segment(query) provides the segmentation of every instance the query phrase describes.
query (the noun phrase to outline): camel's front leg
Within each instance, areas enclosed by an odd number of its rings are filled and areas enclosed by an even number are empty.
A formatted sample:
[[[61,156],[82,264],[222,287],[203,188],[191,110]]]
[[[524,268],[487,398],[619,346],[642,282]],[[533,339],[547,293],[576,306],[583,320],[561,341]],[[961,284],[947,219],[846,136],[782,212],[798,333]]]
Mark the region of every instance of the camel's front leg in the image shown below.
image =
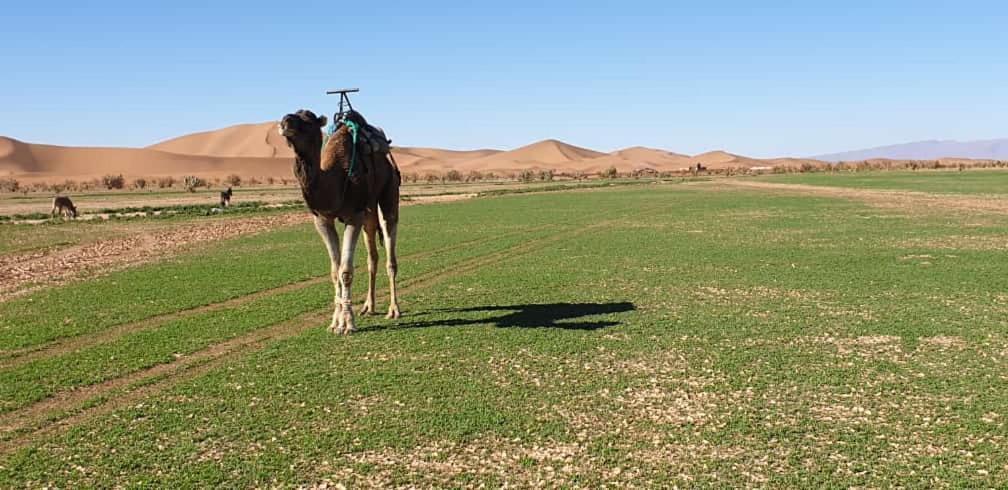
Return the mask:
[[[339,270],[341,311],[339,311],[340,317],[337,327],[340,334],[348,334],[355,330],[354,315],[351,305],[351,296],[353,277],[354,255],[356,244],[359,237],[363,221],[363,212],[347,222],[345,229]]]
[[[340,258],[340,243],[333,219],[320,216],[315,216],[315,225],[318,232],[325,244],[330,258],[331,271],[330,273],[334,288],[334,311],[329,329],[331,332],[337,332],[338,322],[341,317],[341,290],[339,278]]]
[[[368,283],[367,292],[364,305],[360,311],[361,315],[375,313],[375,284],[378,256],[378,252],[376,239],[376,235],[378,224],[376,212],[369,212],[366,216],[363,226],[364,238],[368,256]]]

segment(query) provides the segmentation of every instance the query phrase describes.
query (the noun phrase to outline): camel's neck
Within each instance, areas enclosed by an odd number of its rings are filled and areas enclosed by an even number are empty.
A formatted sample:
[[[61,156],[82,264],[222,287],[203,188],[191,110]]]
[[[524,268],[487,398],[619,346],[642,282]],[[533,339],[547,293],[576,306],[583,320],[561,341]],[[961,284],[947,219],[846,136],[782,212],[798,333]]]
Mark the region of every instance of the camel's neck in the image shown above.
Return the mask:
[[[333,212],[339,209],[342,204],[341,179],[337,172],[323,172],[321,167],[322,155],[322,139],[320,134],[318,138],[305,145],[298,145],[294,147],[295,155],[294,172],[298,180],[307,206],[315,212]]]
[[[307,204],[311,207],[312,202],[313,189],[317,188],[320,171],[321,150],[322,142],[320,136],[317,141],[314,140],[306,144],[296,145],[292,145],[295,152],[294,172],[299,182],[302,192]]]

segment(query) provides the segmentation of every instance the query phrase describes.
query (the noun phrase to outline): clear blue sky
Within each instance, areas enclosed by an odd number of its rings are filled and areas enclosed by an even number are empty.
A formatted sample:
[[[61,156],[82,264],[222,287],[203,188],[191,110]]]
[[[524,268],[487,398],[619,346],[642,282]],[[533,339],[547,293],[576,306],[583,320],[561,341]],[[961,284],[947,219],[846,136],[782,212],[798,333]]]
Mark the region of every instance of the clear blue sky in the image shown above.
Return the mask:
[[[505,2],[218,2],[164,2],[9,2],[2,8],[0,44],[0,134],[34,142],[74,145],[143,146],[177,135],[239,123],[272,120],[301,107],[331,113],[337,101],[322,94],[327,87],[358,86],[363,89],[353,102],[370,120],[385,127],[396,144],[452,148],[511,147],[550,137],[606,151],[639,144],[692,154],[718,148],[754,156],[805,155],[931,138],[980,139],[1008,136],[1008,2],[857,2],[671,2],[562,2],[513,0]]]

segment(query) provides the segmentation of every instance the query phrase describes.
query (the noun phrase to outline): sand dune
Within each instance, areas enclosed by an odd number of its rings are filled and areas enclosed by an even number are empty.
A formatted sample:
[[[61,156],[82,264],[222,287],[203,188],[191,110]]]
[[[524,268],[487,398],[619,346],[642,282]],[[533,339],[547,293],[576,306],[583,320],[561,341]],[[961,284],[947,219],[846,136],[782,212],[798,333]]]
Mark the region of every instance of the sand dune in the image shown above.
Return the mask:
[[[215,130],[195,133],[167,140],[147,147],[151,149],[181,154],[222,157],[293,158],[293,153],[277,130],[277,122],[265,122],[256,124],[242,124]]]
[[[12,175],[28,180],[87,179],[120,172],[129,178],[168,175],[178,177],[189,174],[211,177],[222,177],[232,173],[245,177],[290,179],[293,153],[276,130],[276,122],[244,124],[177,137],[143,148],[68,147],[28,143],[0,136],[0,175]],[[449,170],[511,173],[527,170],[549,169],[563,173],[594,173],[613,167],[622,172],[649,169],[657,171],[684,170],[699,163],[710,169],[733,167],[760,167],[776,165],[794,165],[813,160],[784,158],[763,160],[717,151],[690,156],[647,147],[631,147],[607,154],[552,139],[548,139],[508,151],[486,149],[466,151],[419,147],[393,147],[393,153],[403,171],[418,173],[442,173]]]
[[[542,169],[549,168],[561,170],[577,166],[576,162],[599,157],[606,154],[600,152],[568,144],[557,140],[547,139],[509,151],[499,152],[476,159],[453,162],[454,169],[466,171],[475,170],[481,171],[508,172],[532,169]]]
[[[205,176],[224,176],[233,173],[248,177],[266,177],[270,176],[291,178],[291,161],[287,158],[221,157],[178,154],[142,148],[68,147],[25,143],[7,138],[0,138],[0,174],[11,175],[28,179],[51,180],[64,178],[87,179],[109,174],[123,174],[126,178],[141,177],[169,176],[179,177],[190,174]]]
[[[620,172],[631,172],[636,170],[647,169],[659,171],[667,171],[688,168],[692,162],[689,156],[657,149],[636,146],[616,151],[598,157],[577,162],[577,170],[583,172],[590,173],[602,171],[614,167]]]

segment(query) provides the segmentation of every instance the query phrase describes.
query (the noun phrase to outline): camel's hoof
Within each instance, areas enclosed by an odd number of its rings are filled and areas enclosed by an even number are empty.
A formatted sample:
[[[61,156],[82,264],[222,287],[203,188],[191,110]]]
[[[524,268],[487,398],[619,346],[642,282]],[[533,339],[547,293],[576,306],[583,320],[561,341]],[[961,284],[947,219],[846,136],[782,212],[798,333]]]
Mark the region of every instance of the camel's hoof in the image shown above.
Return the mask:
[[[398,307],[394,306],[395,307],[390,307],[386,316],[387,319],[396,319],[400,318],[401,315]]]
[[[360,309],[359,314],[361,315],[374,314],[376,313],[374,308],[373,305],[367,303]]]
[[[345,317],[343,323],[342,328],[340,334],[344,335],[348,335],[356,330],[356,326],[352,317]]]

